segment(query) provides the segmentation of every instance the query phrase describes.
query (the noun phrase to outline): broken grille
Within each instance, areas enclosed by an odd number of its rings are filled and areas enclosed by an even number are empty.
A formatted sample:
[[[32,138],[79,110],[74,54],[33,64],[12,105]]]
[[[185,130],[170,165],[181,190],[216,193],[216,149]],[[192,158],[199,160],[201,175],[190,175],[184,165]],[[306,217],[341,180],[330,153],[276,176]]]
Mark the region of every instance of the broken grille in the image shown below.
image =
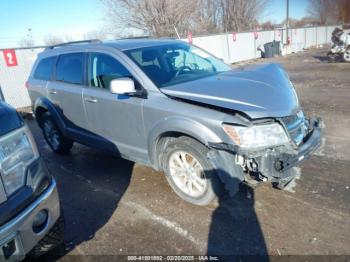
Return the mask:
[[[306,136],[307,132],[307,126],[306,121],[304,115],[302,111],[298,112],[300,113],[294,115],[282,118],[282,120],[287,129],[292,140],[298,145],[302,143],[304,137]]]

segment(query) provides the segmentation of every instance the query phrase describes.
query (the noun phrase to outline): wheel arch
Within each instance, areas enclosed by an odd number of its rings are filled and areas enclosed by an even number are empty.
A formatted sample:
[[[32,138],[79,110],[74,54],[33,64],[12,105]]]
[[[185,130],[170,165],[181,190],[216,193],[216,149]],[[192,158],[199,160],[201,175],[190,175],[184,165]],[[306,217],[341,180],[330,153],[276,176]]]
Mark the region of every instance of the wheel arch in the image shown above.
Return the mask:
[[[39,126],[41,126],[40,119],[41,116],[47,112],[49,112],[55,122],[58,126],[60,130],[63,134],[65,134],[66,126],[64,122],[62,117],[57,108],[51,101],[46,98],[42,97],[41,97],[36,100],[34,104],[33,111],[36,117]]]
[[[209,142],[221,142],[221,139],[211,130],[209,128],[198,122],[184,117],[169,117],[158,122],[153,127],[149,133],[148,140],[148,150],[150,158],[151,163],[154,168],[158,170],[162,170],[161,160],[162,158],[162,153],[166,146],[166,144],[169,139],[176,138],[183,136],[189,137],[197,141],[206,146],[207,146]]]

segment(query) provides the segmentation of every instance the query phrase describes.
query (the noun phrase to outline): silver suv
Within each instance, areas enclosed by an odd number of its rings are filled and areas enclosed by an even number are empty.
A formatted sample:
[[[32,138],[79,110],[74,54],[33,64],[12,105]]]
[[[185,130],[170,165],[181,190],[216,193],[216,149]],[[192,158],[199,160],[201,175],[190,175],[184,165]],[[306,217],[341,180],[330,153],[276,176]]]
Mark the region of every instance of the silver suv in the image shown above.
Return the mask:
[[[278,65],[270,64],[235,70],[204,50],[178,40],[125,39],[108,42],[93,40],[69,43],[49,47],[39,55],[27,83],[35,115],[49,145],[55,152],[64,153],[70,150],[74,142],[112,151],[124,158],[144,164],[165,172],[168,181],[173,189],[182,199],[197,205],[206,205],[227,189],[233,196],[239,189],[239,184],[243,182],[255,185],[263,181],[273,182],[278,188],[284,188],[297,174],[295,166],[305,159],[319,147],[321,139],[321,121],[317,119],[307,119],[301,110],[295,90],[287,75]]]

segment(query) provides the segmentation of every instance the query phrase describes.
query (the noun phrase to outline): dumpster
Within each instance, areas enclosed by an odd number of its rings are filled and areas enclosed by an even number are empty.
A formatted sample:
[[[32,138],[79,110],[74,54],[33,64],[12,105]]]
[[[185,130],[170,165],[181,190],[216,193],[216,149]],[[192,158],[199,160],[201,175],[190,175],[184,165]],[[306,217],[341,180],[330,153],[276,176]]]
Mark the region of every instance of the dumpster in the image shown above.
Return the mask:
[[[263,57],[266,58],[272,58],[274,54],[274,47],[272,42],[270,42],[265,44],[264,45],[264,50]]]
[[[281,54],[280,45],[280,41],[274,41],[272,42],[273,46],[273,51],[274,55],[279,55]]]

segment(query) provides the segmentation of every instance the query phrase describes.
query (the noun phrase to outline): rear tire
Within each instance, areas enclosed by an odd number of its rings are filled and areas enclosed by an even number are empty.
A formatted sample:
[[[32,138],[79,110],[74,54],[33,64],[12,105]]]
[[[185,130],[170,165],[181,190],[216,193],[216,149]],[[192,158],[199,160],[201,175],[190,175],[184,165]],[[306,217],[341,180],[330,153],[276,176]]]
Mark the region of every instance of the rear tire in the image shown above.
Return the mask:
[[[50,113],[47,112],[41,116],[39,120],[40,126],[43,132],[45,139],[47,143],[54,152],[61,154],[65,154],[69,152],[73,145],[73,141],[65,137],[62,133],[53,119]]]
[[[41,256],[63,243],[64,239],[64,220],[63,213],[61,213],[61,215],[55,224],[42,240],[40,240],[37,244],[28,254],[28,256],[33,258],[37,258]]]
[[[179,137],[168,142],[163,158],[166,177],[171,187],[178,196],[184,200],[195,205],[204,206],[209,204],[219,197],[220,194],[223,193],[224,188],[216,173],[214,166],[210,161],[207,156],[209,149],[202,144],[195,140],[187,137]]]

